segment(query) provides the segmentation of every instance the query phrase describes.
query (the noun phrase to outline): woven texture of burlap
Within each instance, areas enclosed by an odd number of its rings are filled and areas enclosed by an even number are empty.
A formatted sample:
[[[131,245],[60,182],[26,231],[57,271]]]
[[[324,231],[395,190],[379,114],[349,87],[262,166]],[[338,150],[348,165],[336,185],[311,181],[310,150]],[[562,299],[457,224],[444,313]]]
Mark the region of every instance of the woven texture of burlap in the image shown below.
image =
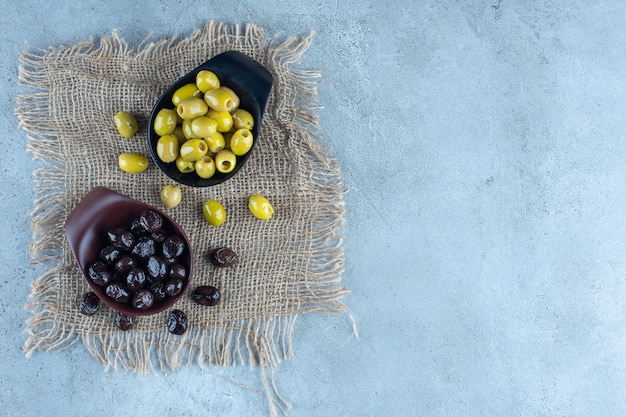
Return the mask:
[[[341,285],[344,261],[342,243],[343,190],[338,166],[317,143],[316,86],[321,80],[321,72],[294,68],[311,41],[311,36],[282,39],[265,37],[262,29],[254,25],[228,25],[212,22],[188,36],[146,41],[134,49],[117,33],[71,46],[26,51],[21,57],[18,82],[28,90],[17,98],[16,113],[28,138],[27,149],[42,165],[34,174],[35,201],[32,219],[34,235],[31,251],[31,261],[51,266],[48,272],[34,281],[28,307],[34,313],[27,324],[26,354],[39,350],[59,351],[79,341],[106,367],[121,367],[142,372],[175,370],[182,365],[252,365],[259,368],[272,367],[293,354],[291,338],[296,317],[307,312],[347,313],[341,299],[347,292]],[[222,291],[221,304],[209,308],[195,304],[187,295],[174,306],[186,312],[191,322],[184,336],[173,336],[166,330],[167,312],[137,319],[134,329],[124,333],[114,325],[114,312],[105,306],[95,316],[80,315],[77,308],[82,295],[89,289],[66,243],[63,225],[69,213],[94,186],[103,186],[165,210],[187,231],[194,250],[195,270],[192,285],[214,285]],[[148,153],[146,124],[154,102],[171,83],[211,57],[228,50],[242,51],[264,65],[274,76],[274,84],[258,141],[251,159],[233,179],[215,187],[201,188],[183,187],[183,201],[177,208],[165,209],[160,202],[160,189],[171,182],[153,163],[145,172],[133,175],[122,172],[117,165],[117,156],[124,152]],[[275,215],[269,222],[256,219],[248,212],[247,197],[255,192],[264,195],[274,204]],[[206,260],[209,249],[222,246],[234,249],[241,261],[234,268],[215,268]],[[129,111],[138,119],[140,130],[132,139],[121,138],[113,123],[113,115],[120,110]],[[220,201],[228,211],[228,220],[220,227],[210,226],[203,218],[201,204],[210,198]]]

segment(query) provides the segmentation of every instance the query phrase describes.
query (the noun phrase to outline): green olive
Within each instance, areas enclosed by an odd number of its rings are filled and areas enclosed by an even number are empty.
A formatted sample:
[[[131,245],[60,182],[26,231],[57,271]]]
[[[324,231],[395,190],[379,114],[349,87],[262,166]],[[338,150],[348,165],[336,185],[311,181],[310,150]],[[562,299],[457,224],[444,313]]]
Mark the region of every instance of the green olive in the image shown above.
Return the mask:
[[[216,168],[219,172],[224,173],[228,173],[232,172],[236,165],[236,157],[234,153],[227,149],[223,149],[217,153],[215,158]]]
[[[226,149],[230,149],[230,143],[232,136],[234,132],[225,132],[221,135],[223,135],[224,141],[224,146]]]
[[[234,132],[230,140],[230,148],[233,153],[238,156],[241,156],[247,153],[251,148],[253,144],[253,136],[249,129],[239,129]]]
[[[226,132],[230,131],[233,126],[233,118],[230,112],[224,111],[217,111],[212,109],[208,109],[207,116],[215,120],[217,124],[216,128],[218,132]]]
[[[208,105],[202,98],[192,97],[184,100],[177,106],[176,111],[181,118],[185,120],[193,119],[197,117],[204,116],[208,110]]]
[[[198,138],[198,137],[194,135],[191,125],[193,120],[189,119],[190,120],[183,120],[181,127],[185,140],[196,138]],[[183,144],[184,140],[180,142]]]
[[[223,135],[219,132],[215,132],[203,138],[206,143],[208,147],[208,152],[217,153],[225,148],[225,140]]]
[[[238,109],[232,114],[233,121],[233,125],[236,129],[240,129],[244,128],[250,130],[254,127],[254,118],[251,113],[243,109]]]
[[[202,70],[197,73],[196,78],[196,86],[202,93],[206,93],[206,91],[213,89],[220,88],[220,83],[219,79],[216,74],[211,71],[207,70]]]
[[[179,144],[182,143],[188,139],[189,138],[186,138],[183,131],[182,124],[178,124],[174,130],[174,131],[172,134],[176,136],[178,138]]]
[[[249,199],[249,203],[248,204],[250,212],[256,217],[263,220],[268,220],[273,216],[274,210],[270,202],[266,198],[261,195],[257,194],[253,194]]]
[[[236,102],[235,101],[229,92],[222,88],[217,89],[209,90],[204,94],[204,100],[209,107],[214,110],[219,111],[230,111],[235,109]]]
[[[190,173],[194,171],[194,162],[192,161],[187,161],[185,160],[179,155],[175,162],[177,169],[182,173]]]
[[[216,169],[214,159],[210,156],[206,155],[195,162],[195,170],[198,176],[205,179],[211,178],[215,173]]]
[[[205,116],[195,118],[191,122],[191,130],[193,134],[196,138],[202,138],[207,137],[213,133],[217,132],[217,126],[218,124],[216,120],[210,117]]]
[[[179,153],[184,160],[194,162],[200,159],[205,156],[208,151],[208,147],[206,143],[203,139],[190,139],[181,145]]]
[[[182,199],[182,194],[180,186],[176,185],[167,185],[163,187],[160,196],[162,202],[166,207],[171,208],[175,207],[179,205]]]
[[[226,212],[224,208],[218,201],[214,200],[207,200],[203,205],[203,213],[205,218],[211,225],[215,226],[219,226],[225,222],[226,218]]]
[[[141,154],[137,153],[121,153],[118,158],[118,164],[120,168],[124,171],[128,173],[138,173],[142,172],[146,170],[148,166],[148,161],[147,157]]]
[[[180,103],[186,99],[194,97],[202,98],[203,94],[194,83],[190,83],[184,85],[176,90],[173,94],[172,99],[172,103],[177,107]]]
[[[233,101],[233,103],[232,107],[227,111],[233,112],[237,110],[240,104],[240,98],[231,88],[224,86],[219,87],[228,93],[229,93]]]
[[[130,138],[134,136],[138,129],[138,125],[136,120],[133,115],[125,111],[120,111],[114,115],[114,123],[120,135],[126,138]]]
[[[177,136],[173,134],[161,136],[157,142],[156,149],[158,157],[164,162],[169,163],[175,161],[179,154],[179,141]]]
[[[175,110],[171,109],[164,108],[159,111],[155,117],[154,122],[153,128],[157,135],[162,136],[167,135],[173,133],[175,128],[177,124],[177,115]]]

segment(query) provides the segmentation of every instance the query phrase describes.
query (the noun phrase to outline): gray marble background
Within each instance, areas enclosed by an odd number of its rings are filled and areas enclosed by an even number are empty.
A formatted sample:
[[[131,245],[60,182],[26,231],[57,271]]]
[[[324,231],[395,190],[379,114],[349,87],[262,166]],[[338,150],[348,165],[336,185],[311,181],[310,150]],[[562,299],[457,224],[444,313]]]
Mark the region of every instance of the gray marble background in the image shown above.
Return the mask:
[[[170,375],[138,375],[121,370],[104,372],[79,343],[59,354],[37,353],[27,360],[22,351],[29,285],[47,266],[29,264],[27,250],[31,241],[32,171],[38,165],[25,150],[26,137],[14,116],[18,55],[27,48],[65,45],[117,31],[135,47],[152,31],[156,36],[185,35],[209,20],[263,25],[268,35],[316,35],[300,66],[324,71],[319,91],[322,142],[341,163],[346,189],[346,285],[352,292],[345,300],[360,330],[357,339],[347,318],[313,314],[300,318],[294,334],[295,357],[276,369],[277,387],[294,404],[290,416],[626,416],[626,58],[625,1],[412,1],[408,2],[292,0],[253,1],[46,1],[28,0],[4,3],[0,15],[0,137],[5,150],[1,155],[0,348],[0,416],[263,416],[268,410],[263,396],[235,387],[225,377],[260,389],[259,379],[250,377],[247,369],[206,370],[190,367]]]

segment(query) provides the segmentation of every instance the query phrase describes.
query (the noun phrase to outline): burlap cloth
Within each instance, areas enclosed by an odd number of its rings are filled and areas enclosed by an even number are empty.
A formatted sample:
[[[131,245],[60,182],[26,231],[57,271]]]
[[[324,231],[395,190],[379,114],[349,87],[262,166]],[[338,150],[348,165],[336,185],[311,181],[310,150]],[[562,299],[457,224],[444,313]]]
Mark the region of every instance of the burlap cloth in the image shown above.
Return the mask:
[[[25,328],[28,334],[24,349],[28,355],[37,350],[59,351],[80,341],[104,367],[121,367],[140,372],[168,372],[185,365],[247,365],[263,374],[293,354],[291,337],[297,316],[311,311],[348,314],[341,300],[347,291],[340,286],[344,263],[341,232],[344,203],[339,167],[317,143],[316,86],[321,80],[321,72],[294,68],[311,41],[311,36],[281,40],[265,37],[262,29],[254,25],[228,25],[212,22],[187,37],[173,37],[156,41],[147,40],[133,49],[117,34],[69,46],[23,52],[19,73],[19,84],[32,88],[17,98],[16,112],[22,128],[28,132],[28,150],[42,165],[34,174],[35,199],[32,220],[34,235],[31,251],[32,262],[50,265],[49,271],[34,281],[28,307],[33,313]],[[195,254],[196,267],[192,285],[212,285],[221,289],[222,299],[218,306],[209,308],[195,304],[187,295],[174,306],[186,312],[191,322],[184,336],[170,335],[166,328],[167,312],[147,317],[139,317],[133,330],[123,333],[114,324],[114,312],[106,307],[90,318],[77,312],[78,301],[88,289],[65,240],[63,225],[69,213],[94,186],[105,186],[133,198],[163,208],[158,197],[162,187],[172,182],[152,163],[146,172],[134,175],[122,172],[117,165],[117,155],[123,152],[149,153],[146,141],[146,123],[153,104],[168,85],[209,58],[228,49],[248,54],[269,69],[275,80],[257,146],[251,159],[231,181],[209,188],[183,187],[183,202],[177,208],[165,210],[188,232]],[[238,253],[240,261],[235,268],[216,269],[205,258],[210,248],[227,245]],[[263,194],[274,204],[275,216],[271,221],[260,221],[249,214],[246,198],[253,193]],[[112,117],[118,110],[130,111],[138,119],[140,130],[133,139],[124,139],[116,132]],[[217,199],[228,209],[228,220],[220,227],[210,226],[203,218],[201,206],[208,199]],[[269,377],[262,377],[271,412],[286,406]]]

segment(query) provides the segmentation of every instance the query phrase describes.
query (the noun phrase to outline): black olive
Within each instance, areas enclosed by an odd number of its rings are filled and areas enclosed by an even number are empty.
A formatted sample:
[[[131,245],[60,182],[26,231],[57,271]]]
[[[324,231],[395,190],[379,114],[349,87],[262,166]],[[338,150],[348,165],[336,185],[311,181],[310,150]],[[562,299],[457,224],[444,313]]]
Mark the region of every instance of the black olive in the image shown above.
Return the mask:
[[[228,267],[233,265],[237,262],[238,258],[235,252],[228,248],[223,247],[212,250],[209,255],[209,259],[212,264],[219,267]]]
[[[209,306],[213,306],[217,305],[220,299],[220,293],[218,289],[212,286],[198,286],[192,294],[192,300],[197,303],[202,305]]]
[[[106,288],[106,295],[113,300],[119,303],[126,303],[129,298],[129,294],[127,290],[124,285],[118,282],[110,283]]]
[[[113,273],[105,263],[101,261],[95,261],[88,265],[87,270],[88,276],[95,284],[100,286],[104,286],[111,281],[113,277]]]
[[[82,314],[89,316],[95,314],[99,310],[100,304],[100,300],[97,295],[93,292],[88,292],[84,294],[82,299],[80,303],[79,309]]]
[[[158,213],[152,210],[145,210],[138,219],[140,223],[147,232],[152,233],[161,230],[163,224],[163,220],[162,216]]]
[[[139,291],[133,296],[132,301],[132,305],[136,308],[142,310],[148,309],[153,305],[154,301],[154,297],[153,293],[148,290],[144,289]]]
[[[185,333],[187,329],[188,325],[188,320],[186,315],[183,311],[175,309],[171,311],[168,318],[167,327],[169,332],[176,335],[181,335]]]
[[[115,323],[117,327],[124,331],[126,331],[132,328],[134,324],[134,316],[125,314],[120,312],[116,312]]]
[[[184,251],[186,245],[182,238],[176,235],[171,235],[164,240],[162,244],[162,252],[165,257],[171,259],[175,259],[181,256]]]
[[[122,228],[116,228],[108,231],[107,235],[109,240],[112,245],[119,249],[127,251],[131,249],[135,242],[135,238],[133,234],[129,230]]]

